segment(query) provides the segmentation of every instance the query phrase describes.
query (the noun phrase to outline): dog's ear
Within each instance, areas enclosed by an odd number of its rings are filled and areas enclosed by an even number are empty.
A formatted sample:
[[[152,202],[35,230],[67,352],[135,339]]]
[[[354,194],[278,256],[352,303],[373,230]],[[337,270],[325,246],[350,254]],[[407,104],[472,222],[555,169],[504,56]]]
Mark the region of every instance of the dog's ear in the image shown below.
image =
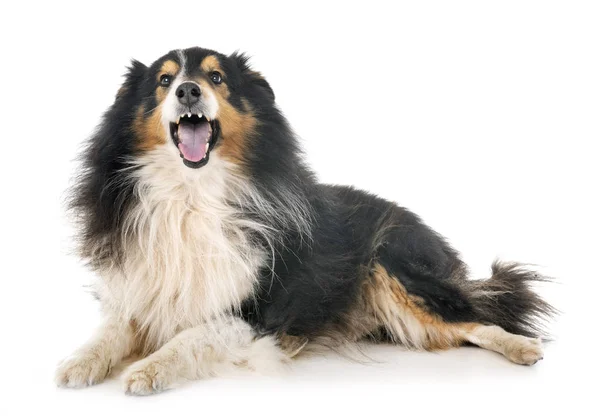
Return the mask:
[[[233,59],[246,81],[260,88],[272,102],[275,100],[275,95],[273,90],[269,84],[263,76],[259,72],[252,70],[249,64],[249,56],[243,53],[235,52],[229,57]]]
[[[250,71],[250,75],[253,79],[253,83],[257,85],[263,89],[270,99],[272,101],[276,100],[275,99],[275,95],[273,90],[270,85],[262,75],[258,72],[254,71]]]
[[[125,76],[125,80],[115,96],[117,100],[135,92],[138,86],[142,81],[146,75],[148,67],[139,61],[132,59],[131,63]]]

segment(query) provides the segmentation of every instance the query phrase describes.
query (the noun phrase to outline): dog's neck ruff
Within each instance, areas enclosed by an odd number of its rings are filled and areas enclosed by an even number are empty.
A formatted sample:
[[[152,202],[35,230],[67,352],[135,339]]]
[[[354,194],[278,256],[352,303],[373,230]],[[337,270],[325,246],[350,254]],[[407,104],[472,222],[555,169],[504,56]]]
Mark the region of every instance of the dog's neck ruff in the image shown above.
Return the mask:
[[[261,267],[269,263],[271,231],[270,227],[246,216],[240,210],[245,200],[260,199],[246,179],[236,171],[235,167],[216,155],[207,167],[196,170],[188,169],[179,162],[170,147],[165,146],[154,150],[134,161],[132,171],[137,202],[124,219],[122,235],[123,259],[119,267],[114,267],[100,285],[101,298],[110,300],[110,308],[134,321],[147,338],[148,344],[157,348],[181,330],[212,321],[237,308],[255,289]],[[123,275],[117,279],[114,274]]]

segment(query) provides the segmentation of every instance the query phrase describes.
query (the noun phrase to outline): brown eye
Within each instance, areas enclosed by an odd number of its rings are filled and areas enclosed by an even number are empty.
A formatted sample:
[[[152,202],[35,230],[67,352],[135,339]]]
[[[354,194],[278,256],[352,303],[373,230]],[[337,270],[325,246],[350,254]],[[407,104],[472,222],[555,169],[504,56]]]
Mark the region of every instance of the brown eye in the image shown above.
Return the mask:
[[[172,76],[167,74],[163,74],[160,78],[160,85],[164,87],[168,87],[171,84],[172,80]]]
[[[213,71],[210,75],[210,77],[213,83],[217,84],[221,84],[222,82],[222,77],[220,73],[216,71]]]

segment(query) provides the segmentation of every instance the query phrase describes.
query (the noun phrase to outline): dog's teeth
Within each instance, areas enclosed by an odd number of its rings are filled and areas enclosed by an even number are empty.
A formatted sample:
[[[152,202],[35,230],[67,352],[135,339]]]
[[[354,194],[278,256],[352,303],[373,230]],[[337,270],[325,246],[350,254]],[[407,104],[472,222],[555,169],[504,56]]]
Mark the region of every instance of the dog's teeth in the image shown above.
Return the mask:
[[[187,115],[189,119],[190,117],[191,119],[192,114],[190,111]]]
[[[209,147],[209,143],[207,142],[205,146],[205,153],[208,153]]]

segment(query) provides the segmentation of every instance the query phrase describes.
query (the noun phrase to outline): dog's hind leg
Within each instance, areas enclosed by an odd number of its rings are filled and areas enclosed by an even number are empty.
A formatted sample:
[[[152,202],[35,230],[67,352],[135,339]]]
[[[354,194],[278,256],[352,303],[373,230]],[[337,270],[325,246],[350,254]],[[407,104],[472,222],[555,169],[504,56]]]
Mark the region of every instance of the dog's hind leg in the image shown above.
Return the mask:
[[[273,336],[257,337],[255,331],[244,321],[235,317],[225,317],[206,323],[205,325],[184,330],[151,355],[127,368],[123,376],[125,393],[136,395],[146,395],[156,393],[173,387],[181,381],[205,378],[237,368],[243,368],[256,371],[263,374],[277,372],[287,363],[288,358],[278,346]]]
[[[542,342],[540,338],[531,338],[506,332],[505,330],[498,326],[492,326],[477,324],[464,325],[460,337],[464,340],[485,349],[491,350],[502,354],[511,361],[518,364],[528,365],[532,365],[543,358]]]
[[[370,275],[363,288],[360,303],[366,309],[362,312],[375,317],[380,327],[392,341],[397,342],[414,349],[433,350],[447,349],[469,343],[500,353],[513,362],[526,365],[532,365],[543,357],[540,339],[532,338],[510,333],[496,325],[488,325],[480,322],[459,320],[453,321],[446,320],[439,314],[431,310],[423,298],[409,293],[399,279],[391,274],[380,264],[375,264]],[[437,300],[438,305],[445,302],[442,295]],[[431,287],[431,293],[437,292],[435,287]],[[436,302],[435,298],[430,298],[427,302]],[[431,286],[437,284],[435,280],[430,282]]]
[[[530,284],[548,279],[518,264],[493,263],[492,275],[489,279],[469,280],[466,267],[454,249],[440,236],[422,222],[417,216],[402,208],[394,207],[384,212],[373,227],[370,260],[366,265],[365,276],[358,301],[348,317],[344,332],[350,338],[354,327],[368,328],[367,334],[375,334],[416,349],[434,350],[455,347],[469,343],[503,354],[512,361],[521,364],[532,364],[542,358],[541,341],[537,338],[542,334],[539,323],[553,315],[555,310],[530,288]]]

